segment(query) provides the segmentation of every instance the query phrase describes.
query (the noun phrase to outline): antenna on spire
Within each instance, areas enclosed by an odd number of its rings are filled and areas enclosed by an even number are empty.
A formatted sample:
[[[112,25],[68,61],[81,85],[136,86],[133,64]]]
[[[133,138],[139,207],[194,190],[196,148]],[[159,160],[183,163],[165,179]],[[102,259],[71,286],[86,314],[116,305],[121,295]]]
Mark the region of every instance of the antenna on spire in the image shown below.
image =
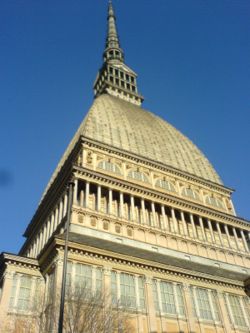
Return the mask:
[[[94,90],[95,98],[102,94],[107,94],[112,95],[137,105],[141,105],[143,98],[138,92],[136,80],[137,74],[127,66],[124,62],[124,54],[122,48],[120,47],[120,43],[117,31],[116,23],[116,19],[112,3],[112,0],[108,0],[107,32],[105,48],[103,55],[103,59],[104,61],[101,69],[100,69],[94,84]]]

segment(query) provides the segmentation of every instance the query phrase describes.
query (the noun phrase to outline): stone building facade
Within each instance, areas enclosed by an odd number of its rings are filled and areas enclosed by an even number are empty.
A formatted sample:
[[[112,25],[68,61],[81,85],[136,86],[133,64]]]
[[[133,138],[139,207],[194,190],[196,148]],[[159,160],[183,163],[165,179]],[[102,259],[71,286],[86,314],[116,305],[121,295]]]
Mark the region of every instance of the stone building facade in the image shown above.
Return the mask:
[[[0,332],[13,332],[13,318],[32,318],[36,300],[42,299],[44,303],[55,300],[61,287],[67,210],[71,209],[68,262],[68,275],[72,280],[89,278],[92,289],[105,288],[128,312],[135,332],[142,333],[184,332],[209,333],[250,332],[250,223],[236,216],[231,198],[232,190],[224,185],[208,160],[190,140],[165,121],[141,107],[144,98],[138,93],[135,72],[124,63],[124,54],[119,42],[113,8],[109,2],[108,15],[108,29],[103,63],[94,85],[95,98],[93,104],[69,145],[47,186],[36,212],[25,232],[26,240],[18,255],[2,253],[0,259]],[[75,184],[72,207],[68,207],[67,184],[73,179]],[[57,332],[54,328],[47,328],[45,332]]]

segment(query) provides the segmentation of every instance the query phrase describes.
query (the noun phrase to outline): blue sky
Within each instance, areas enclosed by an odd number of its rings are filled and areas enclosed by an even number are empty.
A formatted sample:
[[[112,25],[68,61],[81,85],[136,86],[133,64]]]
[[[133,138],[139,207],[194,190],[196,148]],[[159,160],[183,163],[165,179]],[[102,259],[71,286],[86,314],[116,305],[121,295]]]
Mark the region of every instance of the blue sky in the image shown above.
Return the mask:
[[[1,224],[0,251],[17,252],[23,241],[21,236],[34,213],[42,193],[58,161],[93,100],[92,86],[98,69],[101,65],[106,29],[107,0],[56,0],[50,1],[10,0],[1,2],[0,21],[0,74],[0,109],[1,113],[0,132],[0,218]],[[233,196],[238,215],[250,219],[250,186],[249,173],[250,119],[249,104],[250,72],[249,59],[250,51],[249,30],[250,0],[188,0],[113,0],[118,22],[118,29],[127,64],[137,72],[139,89],[145,98],[144,107],[159,115],[183,132],[205,153],[221,177],[225,185],[237,189]]]

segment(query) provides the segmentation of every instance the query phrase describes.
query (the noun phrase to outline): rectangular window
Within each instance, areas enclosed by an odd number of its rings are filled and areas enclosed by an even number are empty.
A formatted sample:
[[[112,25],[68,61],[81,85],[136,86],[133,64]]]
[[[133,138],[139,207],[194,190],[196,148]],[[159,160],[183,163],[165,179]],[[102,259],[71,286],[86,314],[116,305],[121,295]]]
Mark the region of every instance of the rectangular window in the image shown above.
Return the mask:
[[[209,301],[208,290],[203,289],[199,288],[196,288],[196,294],[199,311],[200,315],[200,318],[208,320],[213,320],[212,312],[211,309]]]
[[[173,284],[171,283],[161,281],[160,284],[160,290],[161,294],[162,306],[163,312],[171,314],[175,314],[177,313],[176,308],[174,296],[174,293]]]
[[[103,280],[103,273],[101,267],[93,267],[89,265],[81,264],[77,263],[73,263],[69,261],[67,267],[67,275],[66,284],[68,292],[67,295],[69,297],[82,295],[84,297],[93,294],[102,292]]]
[[[31,310],[31,302],[32,304],[31,295],[32,281],[32,277],[23,275],[14,275],[13,278],[11,292],[10,302],[9,307],[18,311],[22,312]]]
[[[240,297],[238,296],[232,295],[228,295],[228,298],[231,311],[233,318],[234,324],[238,326],[247,327],[246,321],[244,317],[243,310],[241,307],[240,301]]]
[[[145,294],[145,281],[143,277],[137,277],[133,275],[125,273],[120,273],[113,271],[111,273],[111,285],[112,303],[114,307],[118,305],[123,307],[127,309],[136,309],[144,311],[146,307]]]
[[[121,273],[120,276],[120,290],[121,296],[120,294],[121,305],[125,307],[126,308],[136,308],[136,301],[135,282],[135,277],[129,274]]]

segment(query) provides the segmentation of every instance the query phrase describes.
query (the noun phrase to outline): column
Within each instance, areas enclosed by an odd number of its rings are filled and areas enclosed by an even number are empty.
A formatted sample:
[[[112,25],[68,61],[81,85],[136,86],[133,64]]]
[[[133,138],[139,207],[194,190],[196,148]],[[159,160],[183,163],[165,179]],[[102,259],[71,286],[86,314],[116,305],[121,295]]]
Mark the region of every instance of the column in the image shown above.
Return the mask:
[[[103,273],[104,283],[104,293],[105,297],[107,297],[108,302],[105,302],[105,305],[110,305],[111,301],[111,268],[109,267],[104,267]],[[107,303],[109,304],[106,304]]]
[[[162,226],[161,225],[162,229],[166,230],[167,229],[166,218],[165,208],[163,204],[161,206],[161,212],[163,221],[163,225]]]
[[[250,320],[247,313],[246,312],[245,305],[244,305],[242,297],[239,298],[242,311],[247,327],[250,328]]]
[[[67,205],[68,199],[68,195],[69,194],[65,193],[64,198],[64,206],[63,217],[66,216],[67,212]]]
[[[112,206],[113,196],[112,189],[109,189],[108,192],[108,214],[110,214],[111,216],[112,212]]]
[[[208,220],[208,224],[211,236],[212,242],[215,243],[215,239],[212,225],[211,221],[208,219],[207,222]]]
[[[119,212],[120,218],[123,218],[124,214],[123,211],[124,201],[124,197],[122,192],[120,192],[120,199],[119,206],[120,204]]]
[[[13,272],[8,271],[8,267],[6,272],[5,272],[3,280],[2,293],[0,301],[0,331],[4,332],[4,326],[1,326],[5,324],[6,314],[8,310],[11,293],[12,283],[14,275]]]
[[[188,332],[193,333],[195,333],[195,320],[194,315],[192,310],[193,308],[190,292],[190,287],[187,283],[183,284],[183,290],[185,302],[186,308],[185,306],[187,322],[188,326]]]
[[[80,192],[80,206],[83,207],[84,207],[84,192],[82,189]]]
[[[188,236],[188,232],[187,225],[185,218],[185,216],[183,211],[180,211],[182,223],[183,225],[184,235],[187,236]]]
[[[51,218],[51,235],[52,235],[55,229],[55,212],[53,212]]]
[[[208,296],[209,304],[212,314],[212,315],[214,322],[217,322],[215,314],[215,309],[214,311],[212,296],[213,298],[212,293],[212,292],[209,288],[207,291],[208,291]]]
[[[200,328],[200,332],[203,333],[204,331],[202,324],[200,322],[200,317],[201,319],[199,305],[197,299],[198,299],[197,296],[197,290],[196,286],[193,286],[193,290],[194,298],[193,296],[195,309],[196,310],[197,318]]]
[[[240,250],[238,243],[238,238],[237,233],[235,227],[233,227],[233,232],[234,236],[237,249]]]
[[[179,308],[179,303],[177,293],[177,283],[174,282],[173,284],[174,294],[174,298],[176,310],[177,318],[180,331],[184,331],[183,328],[182,322],[179,319],[180,315]]]
[[[86,181],[85,186],[85,208],[88,208],[89,204],[89,197],[90,189],[90,185],[89,181]]]
[[[219,222],[216,222],[216,226],[218,233],[221,245],[224,246],[222,236]]]
[[[51,232],[50,233],[51,223],[51,217],[50,217],[47,222],[47,229],[46,238],[46,242],[47,242],[50,236]]]
[[[133,221],[135,220],[135,215],[134,200],[134,196],[132,195],[130,195],[130,220]]]
[[[243,230],[241,228],[240,231],[243,242],[246,252],[249,252],[249,250],[245,235]]]
[[[56,207],[55,214],[55,224],[54,222],[55,229],[53,230],[56,230],[58,223],[58,207]]]
[[[175,214],[175,212],[174,208],[171,208],[171,215],[174,227],[174,232],[177,233],[178,233],[178,229],[177,222]]]
[[[148,277],[147,275],[145,283],[146,301],[147,304],[146,304],[148,312],[148,318],[149,332],[152,333],[156,333],[157,331],[157,327],[156,316],[155,312],[153,295],[152,286],[152,281],[151,277]]]
[[[228,243],[228,247],[231,248],[231,240],[228,228],[228,227],[225,223],[224,227],[226,232]]]
[[[134,276],[135,280],[135,284],[136,296],[136,308],[140,310],[139,311],[137,314],[137,332],[139,333],[143,333],[143,320],[141,315],[140,314],[141,305],[140,303],[139,286],[138,275],[136,275]]]
[[[62,219],[62,210],[63,212],[62,202],[60,198],[59,207],[59,219],[58,217],[59,225]]]
[[[96,208],[98,212],[100,211],[101,207],[101,186],[99,185],[97,185],[97,197]]]
[[[194,237],[195,238],[197,238],[197,233],[194,221],[193,214],[190,213],[190,219],[193,231]]]
[[[142,224],[146,224],[145,209],[145,202],[143,198],[141,200],[142,217]]]
[[[75,204],[79,203],[77,201],[78,187],[78,179],[75,179],[74,182],[75,183],[74,190],[73,200],[74,204]]]
[[[204,226],[203,222],[202,217],[199,216],[199,222],[202,232],[204,242],[205,240],[206,242],[206,236],[204,228]]]
[[[156,227],[155,211],[155,206],[154,202],[151,202],[151,206],[152,216],[152,226],[155,227]]]
[[[234,318],[231,308],[230,303],[228,298],[228,294],[226,292],[225,295],[225,300],[227,307],[231,323],[233,323],[233,327],[234,325]]]
[[[227,333],[227,332],[231,332],[230,318],[228,318],[228,312],[225,305],[222,292],[218,291],[217,292],[219,307],[221,311],[222,316],[221,320],[223,324],[224,328],[224,332]],[[231,319],[232,321],[232,318]]]

